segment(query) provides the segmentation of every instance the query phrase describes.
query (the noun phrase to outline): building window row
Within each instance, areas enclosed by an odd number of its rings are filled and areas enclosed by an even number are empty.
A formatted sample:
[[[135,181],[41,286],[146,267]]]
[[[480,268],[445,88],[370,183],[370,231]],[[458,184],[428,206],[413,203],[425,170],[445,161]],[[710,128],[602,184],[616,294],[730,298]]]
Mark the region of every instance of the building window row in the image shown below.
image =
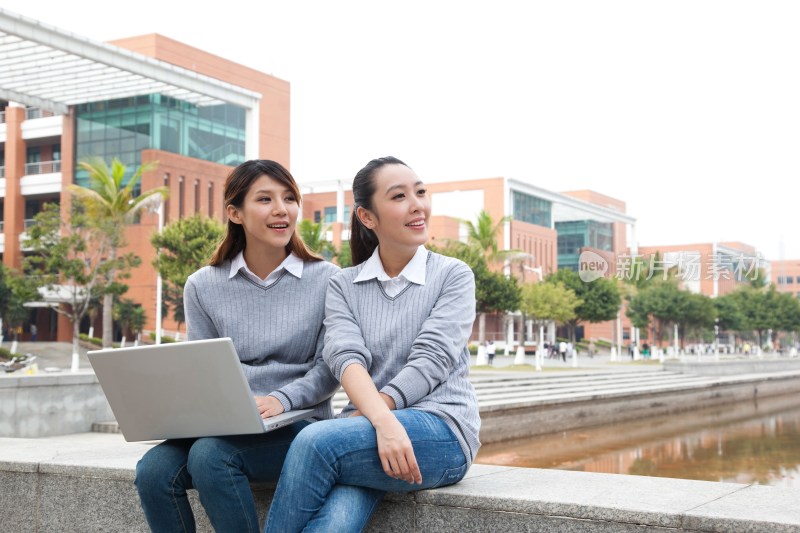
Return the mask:
[[[185,186],[186,178],[182,175],[178,177],[178,190],[177,194],[178,208],[178,218],[181,219],[186,215],[185,208]],[[195,178],[193,182],[193,214],[200,214],[202,210],[200,190],[202,186],[202,182],[199,178]],[[214,208],[215,202],[214,193],[215,189],[213,180],[207,183],[207,203],[206,207],[207,211],[205,214],[209,217],[214,217]],[[163,206],[165,226],[169,222],[170,206],[170,196],[165,201]],[[171,198],[175,196],[172,191],[170,173],[165,173],[163,179],[163,184],[170,192]]]
[[[794,284],[796,279],[796,283],[800,284],[800,276],[795,277],[793,276],[778,276],[777,279],[777,284],[780,285],[789,285]]]

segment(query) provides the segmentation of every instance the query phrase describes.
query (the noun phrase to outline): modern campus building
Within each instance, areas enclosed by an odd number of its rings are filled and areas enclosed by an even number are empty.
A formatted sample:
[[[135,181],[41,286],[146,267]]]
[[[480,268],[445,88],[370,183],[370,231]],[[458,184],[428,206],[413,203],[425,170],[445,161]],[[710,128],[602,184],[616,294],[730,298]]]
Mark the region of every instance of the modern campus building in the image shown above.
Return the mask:
[[[539,282],[544,277],[560,268],[578,270],[580,253],[589,248],[613,263],[613,258],[629,250],[629,241],[635,243],[635,219],[626,214],[625,202],[591,191],[553,192],[520,180],[503,177],[454,181],[437,181],[435,177],[421,176],[432,198],[431,243],[466,239],[464,219],[474,219],[480,211],[486,211],[495,222],[509,217],[498,235],[501,250],[518,250],[521,256],[506,268],[523,282]],[[347,241],[351,206],[353,201],[349,180],[303,184],[303,217],[327,225],[330,239],[337,248],[343,239]],[[487,335],[495,339],[516,339],[514,320],[499,318],[487,321]],[[597,324],[586,324],[580,332],[581,336],[615,340],[617,334],[612,322]],[[532,340],[535,334],[528,328],[525,337]]]
[[[271,158],[289,167],[290,83],[159,35],[148,35],[106,43],[96,42],[0,9],[0,225],[0,251],[4,265],[18,268],[25,253],[21,246],[25,230],[45,202],[59,203],[66,214],[69,203],[68,184],[84,184],[86,176],[76,170],[76,163],[85,157],[120,158],[131,171],[143,163],[158,161],[157,169],[146,173],[140,183],[143,190],[166,185],[171,193],[164,210],[166,222],[197,213],[221,217],[223,184],[231,166],[250,158]],[[128,249],[141,257],[142,265],[133,272],[126,296],[145,307],[148,330],[155,327],[156,274],[151,265],[155,253],[149,241],[158,224],[157,215],[149,214],[127,229]],[[38,340],[69,340],[72,332],[68,322],[45,305],[57,305],[51,300],[35,311],[32,320],[38,325]],[[166,319],[167,330],[175,324]]]
[[[800,298],[800,260],[780,260],[771,262],[771,282],[776,285],[778,292],[788,293]]]

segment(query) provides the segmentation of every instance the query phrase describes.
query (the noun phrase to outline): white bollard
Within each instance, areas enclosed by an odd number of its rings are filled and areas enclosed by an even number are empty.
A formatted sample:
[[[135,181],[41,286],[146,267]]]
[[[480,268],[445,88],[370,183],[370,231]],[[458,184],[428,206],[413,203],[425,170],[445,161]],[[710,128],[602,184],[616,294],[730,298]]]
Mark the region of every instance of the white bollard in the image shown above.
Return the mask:
[[[72,354],[71,367],[71,372],[74,372],[72,373],[78,372],[79,368],[79,353],[77,352],[73,352]]]
[[[521,365],[525,364],[525,350],[523,345],[519,345],[517,349],[514,361],[515,366],[516,365]]]
[[[124,335],[121,339],[119,348],[124,348],[126,343],[126,338]]]
[[[88,337],[91,338],[94,336],[94,330],[93,326],[90,326],[89,329],[88,333]]]
[[[488,360],[487,356],[486,347],[482,345],[479,345],[476,360],[476,366],[482,366],[488,364]]]
[[[616,362],[617,360],[617,351],[616,347],[612,344],[610,351],[610,362]]]

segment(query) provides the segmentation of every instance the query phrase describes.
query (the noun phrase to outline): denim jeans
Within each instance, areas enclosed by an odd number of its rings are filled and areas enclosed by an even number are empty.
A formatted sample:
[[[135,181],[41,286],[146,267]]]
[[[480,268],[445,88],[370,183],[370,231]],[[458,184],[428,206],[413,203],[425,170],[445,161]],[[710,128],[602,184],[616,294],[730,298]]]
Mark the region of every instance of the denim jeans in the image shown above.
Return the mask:
[[[137,465],[135,482],[148,525],[153,532],[195,532],[195,521],[186,493],[187,489],[195,488],[216,532],[259,532],[258,517],[249,482],[276,481],[292,441],[309,422],[302,421],[265,434],[205,438],[167,440],[148,451]]]
[[[364,416],[322,421],[305,428],[295,439],[286,458],[269,514],[265,531],[272,533],[282,533],[319,531],[356,532],[364,528],[385,492],[406,492],[452,484],[461,480],[468,468],[464,454],[453,432],[441,419],[429,413],[413,409],[393,411],[409,436],[422,477],[422,485],[415,485],[387,476],[383,470],[378,453],[375,429]]]

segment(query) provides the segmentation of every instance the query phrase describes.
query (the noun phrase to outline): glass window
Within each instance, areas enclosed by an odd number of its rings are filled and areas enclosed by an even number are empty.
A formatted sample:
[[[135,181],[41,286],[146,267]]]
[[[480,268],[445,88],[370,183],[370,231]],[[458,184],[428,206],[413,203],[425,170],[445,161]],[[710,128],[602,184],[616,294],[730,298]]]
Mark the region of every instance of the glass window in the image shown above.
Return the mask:
[[[209,182],[208,187],[208,216],[213,218],[213,212],[214,198],[213,200],[214,192],[214,186],[213,182]]]
[[[26,150],[26,163],[37,163],[41,161],[41,152],[39,147],[28,147]]]
[[[184,186],[185,180],[183,176],[179,176],[179,182],[178,201],[179,205],[178,209],[179,213],[178,214],[178,218],[181,219],[184,217]]]
[[[787,276],[786,279],[786,284],[793,284],[794,279],[793,276]]]
[[[513,191],[512,199],[513,205],[513,217],[514,219],[550,228],[552,220],[552,202],[518,191]]]

